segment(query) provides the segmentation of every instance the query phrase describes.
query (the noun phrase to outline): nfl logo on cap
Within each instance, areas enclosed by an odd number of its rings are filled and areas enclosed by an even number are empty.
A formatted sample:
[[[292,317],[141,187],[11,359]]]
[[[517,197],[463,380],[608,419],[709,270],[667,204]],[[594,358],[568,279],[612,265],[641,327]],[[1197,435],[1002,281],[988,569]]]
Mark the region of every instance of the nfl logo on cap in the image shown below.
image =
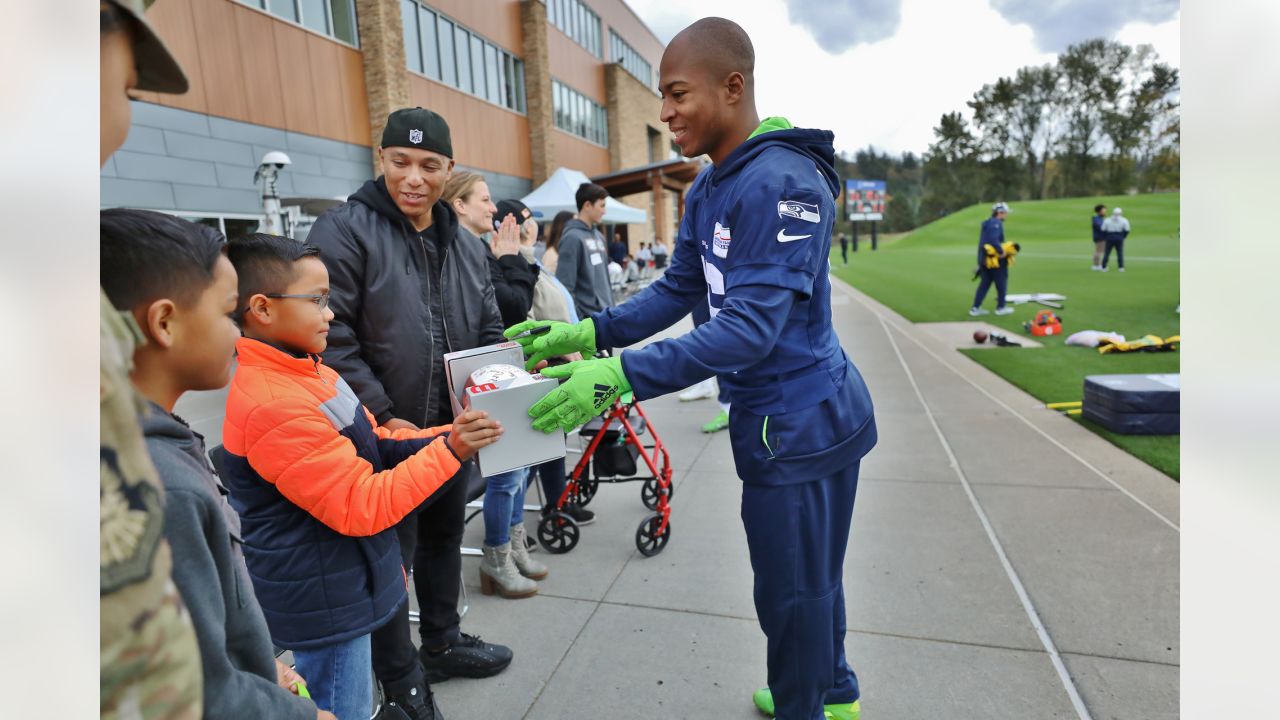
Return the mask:
[[[422,130],[418,129],[411,129],[409,132],[409,139],[411,143],[416,144],[420,144],[423,139],[423,134]]]

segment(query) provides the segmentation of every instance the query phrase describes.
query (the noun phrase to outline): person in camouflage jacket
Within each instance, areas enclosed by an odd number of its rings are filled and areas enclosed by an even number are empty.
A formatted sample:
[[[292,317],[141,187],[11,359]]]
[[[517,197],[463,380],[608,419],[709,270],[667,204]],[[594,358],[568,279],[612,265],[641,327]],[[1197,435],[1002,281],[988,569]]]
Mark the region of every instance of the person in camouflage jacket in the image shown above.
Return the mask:
[[[142,337],[133,319],[116,311],[100,291],[101,354],[100,359],[100,709],[102,719],[200,718],[203,697],[199,653],[193,627],[171,578],[171,554],[162,536],[163,501],[160,483],[148,455],[137,417],[145,406],[128,380],[133,350]],[[101,165],[124,142],[130,123],[129,89],[177,93],[186,92],[188,80],[143,18],[146,0],[101,0],[101,30]]]

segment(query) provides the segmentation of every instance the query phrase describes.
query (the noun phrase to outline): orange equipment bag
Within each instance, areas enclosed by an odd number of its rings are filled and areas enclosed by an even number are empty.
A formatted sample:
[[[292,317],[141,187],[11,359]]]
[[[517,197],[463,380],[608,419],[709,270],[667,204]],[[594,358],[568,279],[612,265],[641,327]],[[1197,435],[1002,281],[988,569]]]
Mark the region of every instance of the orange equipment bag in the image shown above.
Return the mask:
[[[1024,327],[1032,336],[1043,336],[1058,335],[1062,333],[1062,327],[1060,319],[1050,310],[1040,310],[1036,315],[1033,321],[1024,323]]]

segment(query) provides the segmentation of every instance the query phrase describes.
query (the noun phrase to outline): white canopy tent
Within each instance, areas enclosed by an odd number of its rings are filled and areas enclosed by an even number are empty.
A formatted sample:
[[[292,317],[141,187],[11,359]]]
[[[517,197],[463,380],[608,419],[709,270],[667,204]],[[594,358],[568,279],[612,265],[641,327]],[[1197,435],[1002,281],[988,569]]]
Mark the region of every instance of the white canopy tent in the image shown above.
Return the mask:
[[[531,210],[542,213],[544,221],[548,222],[560,211],[576,212],[575,194],[579,186],[591,180],[580,171],[560,167],[542,184],[520,200]],[[602,222],[609,224],[642,224],[646,222],[647,211],[628,206],[609,196],[606,200],[606,211]]]

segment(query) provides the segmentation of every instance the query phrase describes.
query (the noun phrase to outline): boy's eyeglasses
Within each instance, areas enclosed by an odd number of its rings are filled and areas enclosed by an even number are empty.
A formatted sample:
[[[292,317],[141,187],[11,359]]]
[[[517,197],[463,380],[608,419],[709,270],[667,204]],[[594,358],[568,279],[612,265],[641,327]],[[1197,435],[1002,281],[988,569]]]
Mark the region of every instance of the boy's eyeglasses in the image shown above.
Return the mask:
[[[306,299],[313,303],[320,310],[324,310],[329,304],[330,298],[330,294],[294,294],[272,293],[264,293],[265,297],[277,299]]]

